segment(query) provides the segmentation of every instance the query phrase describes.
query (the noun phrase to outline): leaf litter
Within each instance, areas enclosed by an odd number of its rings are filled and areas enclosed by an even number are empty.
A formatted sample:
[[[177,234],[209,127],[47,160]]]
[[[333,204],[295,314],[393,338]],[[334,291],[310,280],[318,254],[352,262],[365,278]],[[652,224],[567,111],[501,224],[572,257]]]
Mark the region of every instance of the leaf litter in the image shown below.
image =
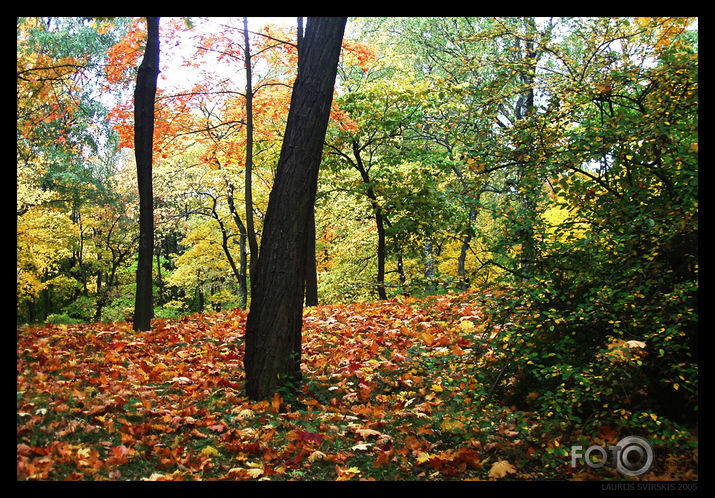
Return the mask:
[[[413,480],[598,479],[604,476],[573,471],[564,455],[562,467],[550,467],[538,459],[553,445],[541,426],[539,414],[520,414],[523,420],[531,421],[530,431],[516,432],[513,409],[505,407],[478,408],[473,346],[483,333],[472,292],[420,299],[400,298],[382,302],[316,306],[304,311],[302,360],[303,382],[299,393],[277,392],[270,401],[252,402],[244,394],[243,341],[246,312],[239,310],[190,315],[176,320],[155,319],[151,331],[135,333],[129,323],[31,326],[17,330],[17,480]]]

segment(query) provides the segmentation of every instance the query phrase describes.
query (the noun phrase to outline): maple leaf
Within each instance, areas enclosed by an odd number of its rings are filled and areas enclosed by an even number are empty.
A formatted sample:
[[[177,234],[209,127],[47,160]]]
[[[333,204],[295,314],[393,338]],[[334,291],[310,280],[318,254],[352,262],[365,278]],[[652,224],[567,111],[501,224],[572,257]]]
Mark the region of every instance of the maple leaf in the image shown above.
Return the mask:
[[[264,469],[262,468],[248,468],[250,469],[246,469],[246,471],[250,477],[255,478],[257,478],[264,474]]]
[[[462,331],[467,332],[471,331],[475,328],[474,323],[468,320],[464,320],[460,322],[459,327]]]
[[[425,330],[420,336],[425,343],[426,345],[430,346],[434,343],[434,339],[433,335],[429,332]]]
[[[325,437],[325,434],[316,433],[312,433],[308,431],[300,430],[292,430],[287,434],[288,439],[295,441],[295,440],[302,441],[311,442],[315,443],[319,445]]]
[[[118,465],[127,462],[129,457],[134,451],[127,447],[123,444],[111,448],[109,453],[109,457],[107,460],[107,465]]]
[[[388,465],[395,452],[395,448],[393,447],[386,451],[382,451],[380,450],[374,464],[376,467],[380,467]]]
[[[604,441],[609,442],[615,442],[617,438],[617,434],[615,430],[609,426],[601,426],[599,429],[599,435]]]
[[[489,477],[497,479],[501,478],[511,473],[516,473],[516,469],[506,460],[501,460],[494,463],[491,468],[489,472]]]
[[[190,384],[194,382],[190,379],[186,377],[180,376],[182,377],[175,377],[171,379],[171,382],[175,382],[181,384]]]

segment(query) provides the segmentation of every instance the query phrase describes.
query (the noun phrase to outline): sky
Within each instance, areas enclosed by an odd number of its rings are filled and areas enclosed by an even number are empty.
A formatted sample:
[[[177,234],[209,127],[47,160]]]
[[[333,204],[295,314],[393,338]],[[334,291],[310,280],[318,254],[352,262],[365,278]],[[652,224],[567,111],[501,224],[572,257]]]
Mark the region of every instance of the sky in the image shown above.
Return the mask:
[[[159,85],[168,91],[175,84],[176,86],[186,88],[187,79],[198,78],[198,74],[193,74],[195,70],[191,68],[184,67],[177,63],[171,55],[175,55],[180,59],[182,54],[191,54],[194,50],[193,46],[188,42],[170,48],[172,53],[166,53],[162,55],[161,63],[161,72],[164,79]],[[296,25],[297,21],[295,17],[248,17],[249,31],[257,31],[263,26],[267,24],[272,24],[280,26],[291,27]],[[211,17],[207,18],[197,18],[193,28],[194,32],[215,29],[220,29],[220,24],[227,22],[229,18],[223,17]],[[227,77],[238,72],[227,65]],[[233,17],[233,24],[242,23],[242,17]]]

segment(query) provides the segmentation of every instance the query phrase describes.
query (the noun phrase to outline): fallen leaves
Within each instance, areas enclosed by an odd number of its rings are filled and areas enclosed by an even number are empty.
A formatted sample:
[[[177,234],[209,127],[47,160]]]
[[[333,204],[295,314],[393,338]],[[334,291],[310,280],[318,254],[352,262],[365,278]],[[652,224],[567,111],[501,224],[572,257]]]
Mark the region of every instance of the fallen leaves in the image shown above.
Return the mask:
[[[474,328],[454,313],[452,300],[439,298],[428,314],[410,300],[310,308],[304,316],[303,372],[308,380],[297,410],[293,401],[277,393],[267,401],[252,403],[243,396],[242,343],[245,313],[239,311],[187,317],[177,320],[156,320],[151,331],[134,333],[128,324],[53,326],[28,328],[18,335],[18,479],[64,479],[90,473],[93,479],[121,479],[168,480],[205,478],[244,479],[292,478],[311,471],[335,480],[371,479],[364,462],[394,478],[411,478],[415,471],[430,478],[456,477],[481,470],[481,447],[465,439],[457,445],[442,443],[438,437],[469,432],[469,418],[449,416],[432,419],[451,397],[446,370],[425,371],[416,352],[426,347],[437,358],[444,358],[455,345],[466,355],[471,344],[463,336]],[[73,441],[89,438],[99,441],[92,446],[75,445]],[[475,320],[475,310],[467,304],[460,312]]]
[[[476,413],[468,395],[471,335],[480,329],[478,314],[468,294],[436,297],[428,302],[404,299],[385,302],[313,307],[305,311],[302,355],[304,382],[298,397],[277,394],[267,401],[251,402],[244,396],[242,367],[244,312],[236,311],[154,321],[152,331],[135,333],[127,323],[32,327],[17,331],[17,479],[22,480],[90,479],[94,480],[293,479],[349,480],[366,479],[518,479],[528,475],[522,465],[524,461],[537,468],[542,451],[534,434],[526,445],[527,431],[506,420],[514,414],[509,410]],[[617,436],[611,428],[601,427],[602,438],[612,440]]]

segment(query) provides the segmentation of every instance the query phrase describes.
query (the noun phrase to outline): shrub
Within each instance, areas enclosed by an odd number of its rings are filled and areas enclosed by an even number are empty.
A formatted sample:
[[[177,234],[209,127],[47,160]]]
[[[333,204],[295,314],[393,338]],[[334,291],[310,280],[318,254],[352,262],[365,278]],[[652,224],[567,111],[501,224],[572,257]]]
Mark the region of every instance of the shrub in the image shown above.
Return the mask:
[[[60,324],[73,324],[82,323],[82,321],[71,317],[68,314],[64,313],[62,314],[51,314],[46,318],[46,323],[55,325]]]

